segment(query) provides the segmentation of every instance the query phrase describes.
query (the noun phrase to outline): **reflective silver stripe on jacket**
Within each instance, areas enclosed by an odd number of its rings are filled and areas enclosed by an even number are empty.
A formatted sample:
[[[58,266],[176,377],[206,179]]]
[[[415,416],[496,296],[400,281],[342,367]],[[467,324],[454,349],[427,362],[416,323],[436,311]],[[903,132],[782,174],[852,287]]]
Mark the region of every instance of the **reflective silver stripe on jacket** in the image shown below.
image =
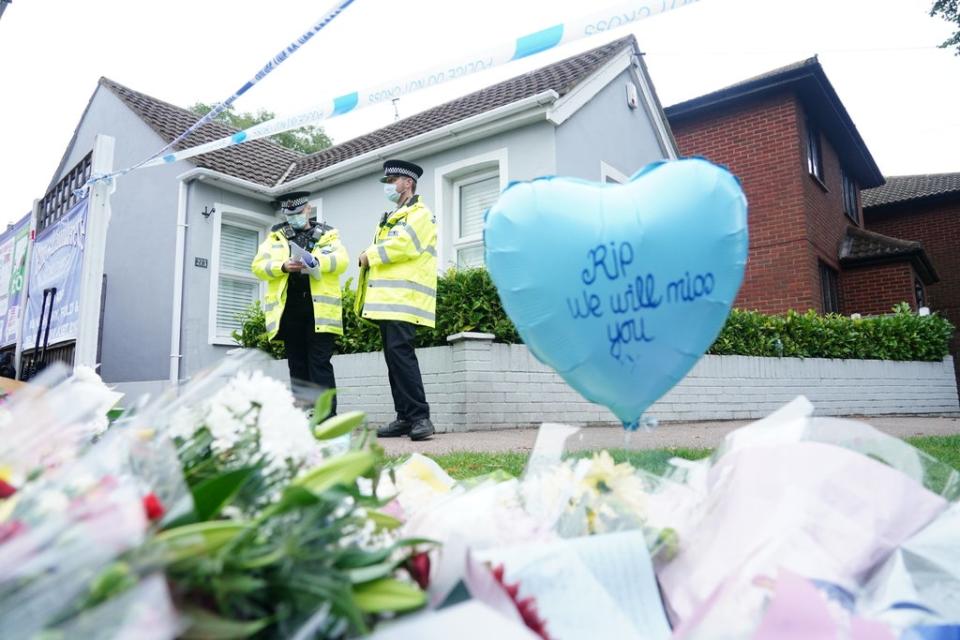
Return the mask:
[[[337,261],[335,256],[333,255],[329,255],[330,261],[330,266],[329,270],[331,273],[336,271],[336,267]]]
[[[274,242],[276,243],[272,243],[271,247],[275,249],[282,249],[286,248],[286,245],[282,243],[278,243]]]
[[[276,322],[267,323],[266,328],[268,332],[272,332],[278,328],[278,322],[274,321]]]
[[[419,238],[412,226],[406,225],[404,229],[410,237],[418,254],[424,252]]]
[[[342,321],[335,319],[315,319],[315,328],[324,326],[328,326],[337,328],[342,329]]]
[[[264,308],[264,313],[268,313],[275,309],[278,305],[278,303],[265,303]]]
[[[435,321],[435,314],[417,308],[409,305],[397,304],[365,303],[363,307],[364,311],[377,312],[383,312],[404,313],[423,318],[430,321]]]
[[[383,245],[378,245],[377,247],[381,262],[385,264],[389,264],[390,262],[389,258]]]
[[[424,251],[435,258],[437,257],[437,252],[435,247],[434,246],[430,246]]]
[[[370,287],[376,287],[400,289],[407,289],[423,293],[431,297],[436,297],[436,290],[425,285],[410,281],[404,280],[373,279],[367,282]]]
[[[333,296],[318,295],[314,295],[312,298],[314,303],[321,303],[338,306],[341,306],[341,299]]]
[[[267,261],[264,266],[264,270],[267,274],[271,274],[272,276],[273,270],[272,266],[273,262],[271,261]]]

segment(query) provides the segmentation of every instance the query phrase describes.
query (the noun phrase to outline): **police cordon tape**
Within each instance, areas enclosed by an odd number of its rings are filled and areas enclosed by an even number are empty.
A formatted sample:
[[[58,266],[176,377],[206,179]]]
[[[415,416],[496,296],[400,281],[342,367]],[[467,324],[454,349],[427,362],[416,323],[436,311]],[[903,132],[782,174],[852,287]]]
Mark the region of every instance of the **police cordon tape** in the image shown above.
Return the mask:
[[[297,51],[356,0],[340,0],[329,9],[315,24],[299,37],[288,45],[269,61],[264,66],[253,78],[247,81],[227,99],[216,105],[210,111],[164,147],[141,162],[126,169],[103,176],[92,178],[88,183],[101,179],[123,175],[143,166],[153,166],[149,161],[160,156],[203,126],[213,120],[224,111],[230,108],[234,102]]]
[[[154,158],[134,168],[149,167],[172,163],[206,153],[317,123],[367,107],[390,101],[396,98],[538,54],[556,47],[607,32],[674,9],[693,4],[700,0],[643,0],[625,3],[516,38],[497,47],[468,56],[456,62],[443,64],[411,75],[403,79],[339,95],[307,110],[290,116],[275,118],[218,140]],[[133,170],[129,169],[106,176],[94,176],[91,181],[107,179]]]

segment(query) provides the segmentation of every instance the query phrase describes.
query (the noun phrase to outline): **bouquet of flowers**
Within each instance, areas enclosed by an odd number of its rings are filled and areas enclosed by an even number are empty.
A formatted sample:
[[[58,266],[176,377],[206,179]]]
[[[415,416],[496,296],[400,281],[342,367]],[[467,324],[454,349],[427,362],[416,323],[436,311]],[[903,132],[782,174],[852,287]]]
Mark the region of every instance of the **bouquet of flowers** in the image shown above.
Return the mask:
[[[400,521],[379,511],[385,501],[377,497],[377,481],[384,457],[363,427],[363,413],[351,413],[322,420],[329,412],[331,393],[318,397],[311,417],[296,406],[289,389],[259,372],[260,355],[236,354],[180,390],[122,418],[71,464],[64,464],[15,497],[0,518],[8,533],[0,542],[0,636],[5,638],[70,637],[84,629],[97,629],[96,637],[120,637],[137,629],[145,637],[339,637],[368,631],[378,618],[422,607],[426,597],[405,566],[429,540],[399,538]]]

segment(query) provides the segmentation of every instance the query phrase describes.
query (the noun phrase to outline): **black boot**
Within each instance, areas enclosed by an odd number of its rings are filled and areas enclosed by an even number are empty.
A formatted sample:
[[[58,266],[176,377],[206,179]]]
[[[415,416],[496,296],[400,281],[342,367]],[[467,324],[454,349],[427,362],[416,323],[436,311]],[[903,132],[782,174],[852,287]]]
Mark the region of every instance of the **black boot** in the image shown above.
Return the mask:
[[[387,438],[394,437],[398,437],[410,434],[413,426],[408,421],[398,419],[377,429],[377,436]]]
[[[429,439],[435,434],[435,428],[429,418],[422,418],[422,419],[415,421],[412,425],[409,432],[411,440],[417,441]]]

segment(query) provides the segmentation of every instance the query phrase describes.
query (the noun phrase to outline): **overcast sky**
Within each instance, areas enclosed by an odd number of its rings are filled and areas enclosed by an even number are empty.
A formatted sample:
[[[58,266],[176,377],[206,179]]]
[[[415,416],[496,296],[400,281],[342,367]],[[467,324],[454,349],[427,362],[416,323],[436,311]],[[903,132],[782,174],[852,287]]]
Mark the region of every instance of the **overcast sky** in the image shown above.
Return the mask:
[[[0,224],[20,218],[44,192],[100,76],[180,106],[223,100],[325,11],[332,1],[307,2],[290,0],[167,0],[158,3],[127,0],[14,0],[0,20]],[[697,4],[638,23],[634,29],[662,103],[667,106],[816,53],[884,175],[960,171],[960,58],[935,47],[951,33],[948,23],[928,16],[931,0],[702,0]],[[405,0],[355,0],[351,8],[236,103],[241,112],[265,108],[283,115],[327,98],[439,64],[618,2],[614,0]],[[459,95],[600,44],[630,32],[622,29],[401,99],[400,114],[404,117]],[[393,108],[386,104],[327,122],[326,130],[338,143],[393,121]]]

